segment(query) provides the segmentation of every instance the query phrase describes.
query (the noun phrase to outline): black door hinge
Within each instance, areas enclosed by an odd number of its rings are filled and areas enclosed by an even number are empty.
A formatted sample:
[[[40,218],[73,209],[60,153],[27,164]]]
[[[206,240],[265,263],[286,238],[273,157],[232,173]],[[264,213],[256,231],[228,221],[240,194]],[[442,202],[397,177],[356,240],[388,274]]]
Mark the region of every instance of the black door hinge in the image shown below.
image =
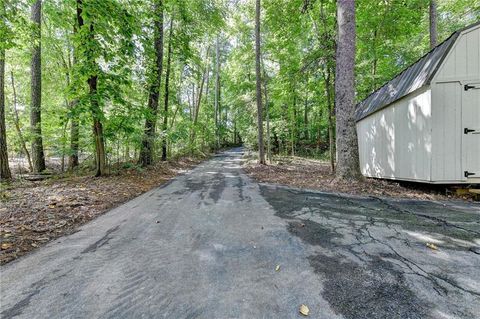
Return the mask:
[[[468,134],[472,132],[475,132],[475,129],[472,129],[464,128],[464,134]]]
[[[475,89],[476,87],[472,85],[464,85],[464,90],[467,91],[470,89]]]
[[[469,176],[475,175],[477,174],[469,172],[468,171],[464,171],[464,175],[467,179]]]

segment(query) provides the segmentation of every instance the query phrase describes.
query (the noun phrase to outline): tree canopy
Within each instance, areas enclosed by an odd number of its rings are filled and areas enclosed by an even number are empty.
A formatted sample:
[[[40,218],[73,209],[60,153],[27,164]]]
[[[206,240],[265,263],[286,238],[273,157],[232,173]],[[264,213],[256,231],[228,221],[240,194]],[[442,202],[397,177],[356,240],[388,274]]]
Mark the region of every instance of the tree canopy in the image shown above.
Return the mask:
[[[4,53],[5,70],[4,75],[6,142],[11,167],[18,171],[28,170],[29,154],[38,134],[29,122],[32,103],[32,48],[41,42],[41,133],[48,170],[73,170],[79,167],[97,168],[97,175],[103,175],[114,164],[132,162],[142,165],[185,154],[205,153],[222,147],[241,143],[254,149],[258,147],[257,107],[258,89],[263,100],[261,122],[266,126],[265,137],[268,152],[294,154],[334,160],[335,108],[335,51],[337,47],[337,3],[332,0],[262,0],[259,20],[261,28],[260,70],[256,70],[255,49],[255,0],[52,0],[43,2],[39,39],[31,40],[36,27],[30,18],[31,8],[38,0],[4,0],[0,12],[0,61]],[[429,0],[356,0],[355,101],[360,101],[429,50]],[[436,0],[438,41],[442,41],[453,31],[480,20],[480,0]],[[151,161],[140,160],[146,146],[150,151]],[[261,75],[261,84],[256,85],[256,72]]]

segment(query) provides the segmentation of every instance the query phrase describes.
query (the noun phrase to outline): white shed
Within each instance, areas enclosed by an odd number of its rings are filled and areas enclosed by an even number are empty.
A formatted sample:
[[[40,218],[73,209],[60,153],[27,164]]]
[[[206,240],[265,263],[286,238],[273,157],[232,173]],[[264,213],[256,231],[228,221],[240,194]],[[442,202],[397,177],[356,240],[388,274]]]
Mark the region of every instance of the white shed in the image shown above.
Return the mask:
[[[454,33],[446,40],[357,105],[356,114],[361,171],[365,176],[369,177],[443,184],[480,184],[480,22]]]

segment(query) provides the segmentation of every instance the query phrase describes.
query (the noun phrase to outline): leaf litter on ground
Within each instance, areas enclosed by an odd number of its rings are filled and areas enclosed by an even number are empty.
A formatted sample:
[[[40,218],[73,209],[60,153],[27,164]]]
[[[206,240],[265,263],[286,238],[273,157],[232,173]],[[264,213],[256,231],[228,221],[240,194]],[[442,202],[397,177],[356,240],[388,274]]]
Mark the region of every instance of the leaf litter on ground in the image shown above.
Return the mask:
[[[273,183],[301,188],[311,189],[331,192],[370,196],[383,196],[427,200],[448,200],[453,198],[467,200],[473,200],[473,196],[461,195],[456,195],[453,193],[446,193],[446,189],[440,185],[435,185],[364,178],[363,180],[354,182],[350,181],[340,181],[335,179],[335,175],[331,172],[329,163],[325,161],[310,159],[294,156],[285,156],[275,155],[273,161],[267,165],[258,165],[255,154],[246,152],[245,155],[244,169],[248,175],[260,182]]]
[[[188,158],[182,158],[177,161],[163,162],[153,167],[143,170],[131,169],[123,170],[114,175],[98,178],[87,176],[69,176],[62,178],[38,181],[18,181],[0,190],[0,245],[1,249],[0,264],[4,264],[37,248],[58,237],[71,233],[79,226],[93,219],[106,211],[166,182],[178,174],[192,168],[200,160]]]

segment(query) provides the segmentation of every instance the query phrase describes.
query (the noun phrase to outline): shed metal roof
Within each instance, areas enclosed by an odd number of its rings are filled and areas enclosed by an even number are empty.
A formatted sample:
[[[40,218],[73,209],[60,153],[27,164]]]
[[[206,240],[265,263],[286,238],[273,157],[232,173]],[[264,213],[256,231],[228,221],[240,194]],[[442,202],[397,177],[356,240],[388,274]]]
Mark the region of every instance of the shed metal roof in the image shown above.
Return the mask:
[[[434,76],[450,50],[461,32],[471,28],[480,24],[478,22],[461,30],[456,31],[448,38],[399,74],[370,95],[356,106],[356,121],[359,121],[367,116],[384,108],[396,101],[415,91],[424,86],[429,85]]]

